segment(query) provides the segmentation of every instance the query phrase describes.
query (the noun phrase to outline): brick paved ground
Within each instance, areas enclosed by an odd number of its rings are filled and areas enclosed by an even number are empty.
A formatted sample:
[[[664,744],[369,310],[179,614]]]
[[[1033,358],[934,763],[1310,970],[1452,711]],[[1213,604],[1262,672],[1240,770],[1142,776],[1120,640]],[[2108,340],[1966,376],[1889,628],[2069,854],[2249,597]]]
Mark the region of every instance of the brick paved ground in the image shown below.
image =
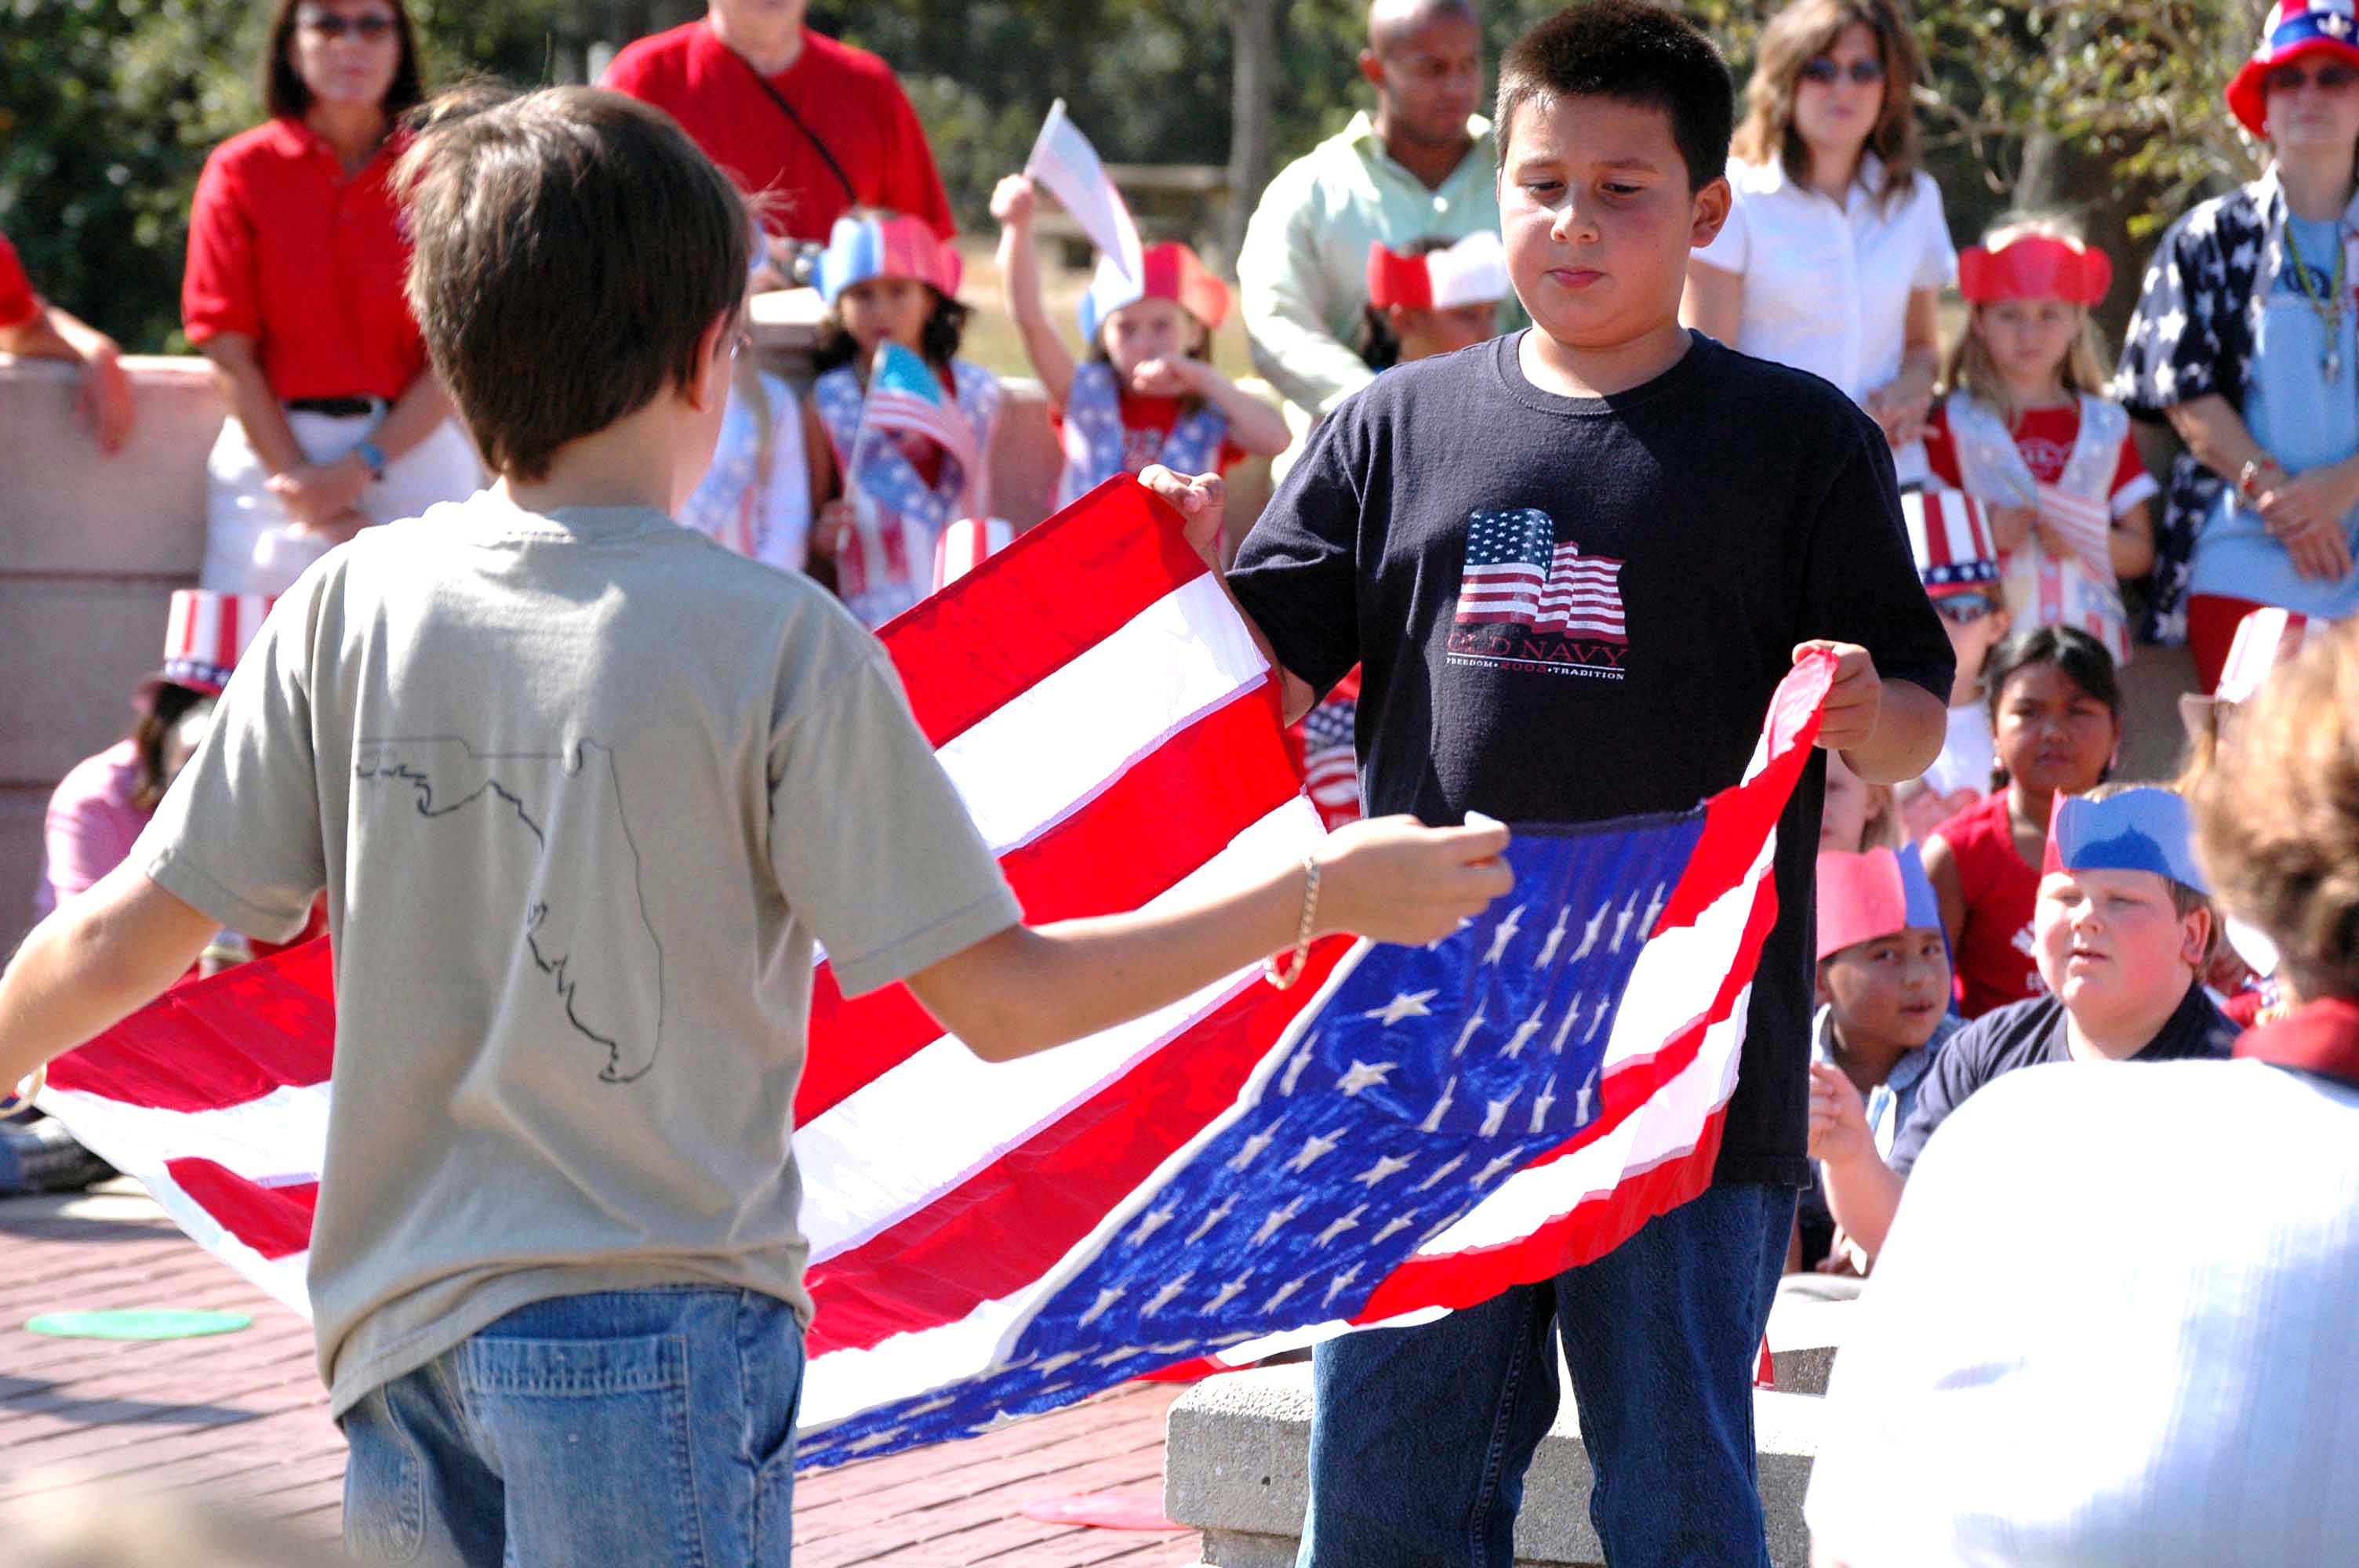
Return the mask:
[[[324,1541],[337,1534],[343,1451],[313,1368],[309,1327],[189,1242],[128,1183],[84,1198],[0,1201],[0,1515],[12,1504],[84,1482],[138,1491],[181,1488],[240,1504]],[[801,1482],[797,1497],[797,1568],[941,1568],[960,1564],[1177,1568],[1199,1559],[1193,1533],[1122,1531],[1038,1523],[1021,1517],[1027,1503],[1103,1492],[1160,1496],[1163,1413],[1178,1390],[1144,1384],[979,1440],[856,1465]],[[50,1310],[169,1305],[248,1312],[255,1325],[242,1333],[178,1342],[121,1343],[48,1338],[24,1332],[26,1319]]]

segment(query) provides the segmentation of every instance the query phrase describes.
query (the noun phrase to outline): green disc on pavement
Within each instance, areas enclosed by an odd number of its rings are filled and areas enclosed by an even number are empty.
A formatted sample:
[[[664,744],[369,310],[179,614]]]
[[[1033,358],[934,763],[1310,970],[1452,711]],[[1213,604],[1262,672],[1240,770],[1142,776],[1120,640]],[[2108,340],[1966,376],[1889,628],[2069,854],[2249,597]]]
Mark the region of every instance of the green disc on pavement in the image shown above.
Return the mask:
[[[123,1340],[169,1340],[230,1333],[251,1326],[251,1315],[236,1312],[164,1308],[64,1311],[41,1314],[30,1319],[24,1326],[32,1333],[53,1336]]]

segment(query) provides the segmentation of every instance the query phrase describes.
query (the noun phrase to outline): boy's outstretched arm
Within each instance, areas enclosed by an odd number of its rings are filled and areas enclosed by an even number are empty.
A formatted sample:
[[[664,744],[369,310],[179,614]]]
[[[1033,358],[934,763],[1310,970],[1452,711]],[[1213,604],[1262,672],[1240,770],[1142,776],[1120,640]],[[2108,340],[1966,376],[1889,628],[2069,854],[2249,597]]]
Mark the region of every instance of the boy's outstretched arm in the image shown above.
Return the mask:
[[[1308,876],[1299,862],[1276,870],[1246,887],[1184,907],[1008,928],[908,978],[908,986],[929,1012],[979,1056],[995,1062],[1029,1054],[1150,1012],[1297,942]],[[1513,873],[1499,855],[1509,837],[1502,826],[1427,828],[1406,816],[1353,824],[1328,838],[1313,854],[1320,867],[1315,931],[1350,932],[1400,943],[1424,943],[1446,935],[1513,887]]]
[[[1217,556],[1217,541],[1224,513],[1225,481],[1216,473],[1184,475],[1158,463],[1147,468],[1137,475],[1140,483],[1182,514],[1188,542],[1208,564],[1263,654],[1280,676],[1284,719],[1288,725],[1299,719],[1318,701],[1319,692],[1282,665],[1265,634],[1228,587]]]
[[[1814,639],[1793,650],[1796,662],[1813,650],[1832,653],[1838,661],[1834,682],[1827,696],[1817,745],[1841,753],[1853,771],[1870,783],[1893,784],[1917,778],[1940,756],[1946,736],[1946,710],[1940,698],[1909,680],[1882,681],[1868,649],[1850,643]]]
[[[54,1057],[88,1041],[159,995],[197,960],[220,925],[158,885],[128,861],[49,914],[24,942],[0,978],[0,1092],[5,1092]]]

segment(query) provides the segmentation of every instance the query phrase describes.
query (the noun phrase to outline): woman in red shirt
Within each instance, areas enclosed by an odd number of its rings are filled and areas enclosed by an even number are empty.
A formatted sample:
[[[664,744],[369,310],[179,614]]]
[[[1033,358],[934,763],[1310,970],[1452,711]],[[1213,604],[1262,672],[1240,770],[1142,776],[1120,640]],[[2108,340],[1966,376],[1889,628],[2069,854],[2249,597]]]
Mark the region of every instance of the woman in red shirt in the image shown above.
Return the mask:
[[[2083,794],[2105,779],[2122,738],[2122,699],[2114,663],[2100,642],[2076,628],[2050,624],[2016,636],[1991,652],[1985,671],[1997,761],[2006,784],[1987,799],[1944,822],[1924,844],[1922,858],[1954,957],[1955,993],[1963,1016],[1971,1020],[2006,1004],[2042,994],[2029,934],[2055,797]]]
[[[431,369],[402,291],[408,250],[391,189],[392,168],[407,139],[396,120],[423,99],[415,38],[399,0],[278,0],[263,72],[270,121],[222,145],[209,158],[195,196],[183,289],[185,331],[212,362],[230,414],[209,461],[208,546],[200,582],[220,591],[277,592],[310,559],[367,524],[414,516],[438,501],[462,499],[479,486],[480,470]]]

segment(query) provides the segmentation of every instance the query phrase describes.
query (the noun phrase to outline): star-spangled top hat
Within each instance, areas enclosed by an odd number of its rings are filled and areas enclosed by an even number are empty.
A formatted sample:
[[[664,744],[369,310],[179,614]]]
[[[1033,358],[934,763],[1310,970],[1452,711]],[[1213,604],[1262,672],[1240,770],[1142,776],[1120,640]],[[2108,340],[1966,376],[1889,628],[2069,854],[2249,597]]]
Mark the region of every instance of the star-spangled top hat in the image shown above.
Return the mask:
[[[1365,274],[1370,305],[1381,309],[1396,305],[1408,309],[1451,309],[1461,306],[1499,301],[1510,289],[1502,240],[1495,231],[1484,229],[1467,235],[1443,248],[1415,254],[1398,254],[1379,242],[1372,243]]]
[[[1980,589],[1997,581],[2000,575],[1996,548],[1978,502],[1962,491],[1937,489],[1906,492],[1900,496],[1911,549],[1925,589],[1933,597]]]
[[[1230,300],[1227,286],[1209,270],[1190,248],[1174,241],[1147,245],[1142,252],[1143,280],[1127,277],[1112,257],[1102,256],[1079,308],[1083,339],[1094,344],[1100,325],[1115,310],[1143,299],[1166,299],[1177,303],[1212,331],[1216,331],[1227,315]]]
[[[928,284],[947,298],[954,295],[962,274],[962,261],[954,248],[940,241],[923,220],[905,214],[886,217],[840,218],[833,224],[826,249],[819,256],[815,271],[817,287],[825,303],[832,306],[847,287],[879,277],[902,276]]]
[[[2130,871],[2154,873],[2208,895],[2210,885],[2193,854],[2191,816],[2185,800],[2172,790],[2136,786],[2098,800],[2060,795],[2054,803],[2041,874],[2084,871]]]
[[[141,682],[134,698],[143,708],[152,702],[157,688],[165,684],[178,685],[213,697],[220,695],[237,662],[259,631],[276,597],[236,595],[200,589],[178,589],[171,596],[162,667]]]
[[[2267,139],[2266,117],[2267,76],[2274,68],[2310,54],[2329,54],[2347,65],[2359,70],[2359,16],[2355,16],[2354,0],[2281,0],[2271,8],[2254,53],[2225,89],[2225,100],[2237,119],[2256,138]]]
[[[1818,855],[1816,873],[1816,919],[1817,957],[1821,960],[1844,948],[1910,929],[1942,930],[1937,900],[1915,845],[1896,850],[1882,846],[1858,854],[1829,849]]]

